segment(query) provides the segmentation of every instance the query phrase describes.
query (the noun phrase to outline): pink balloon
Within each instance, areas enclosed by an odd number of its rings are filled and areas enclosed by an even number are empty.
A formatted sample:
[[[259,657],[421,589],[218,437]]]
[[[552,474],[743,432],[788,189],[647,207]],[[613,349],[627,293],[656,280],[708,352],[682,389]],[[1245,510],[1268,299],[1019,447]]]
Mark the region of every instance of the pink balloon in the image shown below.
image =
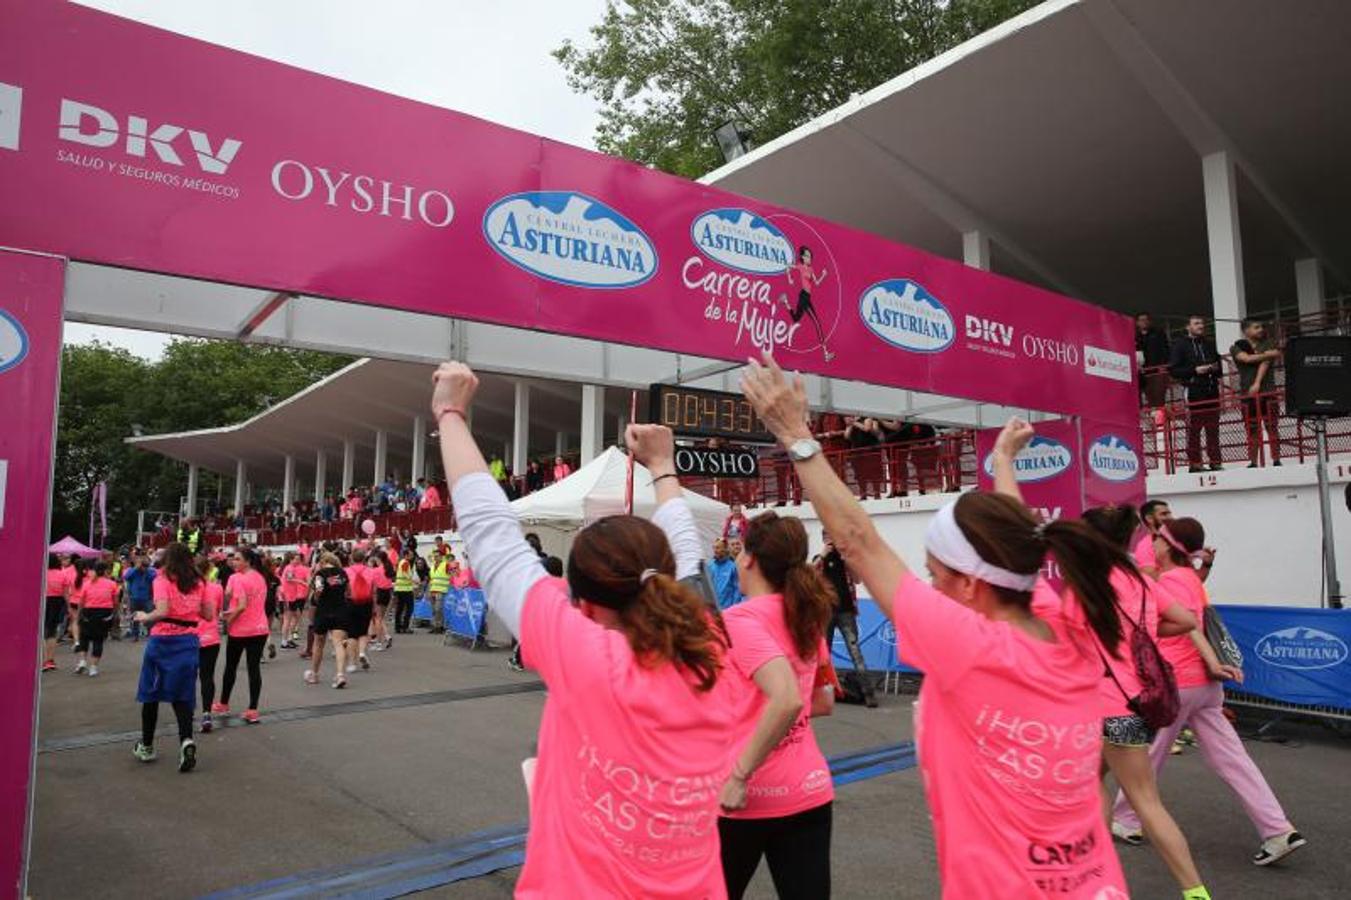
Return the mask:
[[[372,519],[365,519],[361,525],[363,533],[369,536],[375,533],[376,529],[376,525]]]

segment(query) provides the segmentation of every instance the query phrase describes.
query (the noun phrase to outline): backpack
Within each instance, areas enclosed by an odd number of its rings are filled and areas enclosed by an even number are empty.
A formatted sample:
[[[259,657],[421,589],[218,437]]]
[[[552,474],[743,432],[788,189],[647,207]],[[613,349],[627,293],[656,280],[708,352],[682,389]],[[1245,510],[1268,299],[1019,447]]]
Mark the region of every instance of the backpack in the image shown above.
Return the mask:
[[[1180,699],[1172,666],[1162,655],[1152,637],[1144,627],[1147,597],[1142,592],[1142,603],[1138,622],[1123,614],[1132,626],[1129,645],[1141,689],[1140,693],[1133,697],[1128,696],[1105,659],[1099,646],[1098,651],[1103,660],[1106,672],[1121,692],[1129,709],[1144,720],[1151,729],[1158,730],[1172,724],[1179,714]]]

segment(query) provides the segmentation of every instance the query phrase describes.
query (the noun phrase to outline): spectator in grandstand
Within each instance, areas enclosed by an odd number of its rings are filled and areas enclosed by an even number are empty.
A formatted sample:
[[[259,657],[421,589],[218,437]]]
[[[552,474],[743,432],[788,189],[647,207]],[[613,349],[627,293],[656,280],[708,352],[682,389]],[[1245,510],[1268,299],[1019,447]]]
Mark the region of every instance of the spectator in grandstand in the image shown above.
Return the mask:
[[[569,463],[560,455],[555,457],[553,469],[553,481],[557,482],[561,481],[571,475],[573,470]]]
[[[1229,351],[1238,373],[1240,400],[1243,410],[1251,468],[1258,467],[1264,428],[1269,442],[1271,465],[1280,466],[1280,442],[1278,429],[1279,399],[1274,391],[1275,367],[1283,357],[1276,341],[1268,337],[1263,322],[1247,317],[1242,323],[1244,337],[1234,343]]]
[[[525,477],[525,492],[529,494],[544,488],[544,476],[538,461],[532,460],[528,462]]]
[[[719,609],[726,609],[742,601],[736,562],[729,554],[727,541],[720,538],[714,542],[712,559],[707,562],[709,576],[713,586],[716,601]]]
[[[494,453],[489,464],[489,471],[494,480],[501,484],[505,482],[507,477],[505,464],[500,454]]]
[[[881,496],[882,462],[880,448],[882,437],[881,425],[876,418],[866,416],[860,417],[846,416],[845,439],[851,451],[850,457],[851,465],[859,495],[864,498]]]
[[[823,533],[825,551],[821,558],[820,568],[826,580],[833,589],[836,601],[826,632],[826,644],[828,648],[833,647],[834,632],[838,628],[841,632],[864,694],[865,704],[872,709],[878,705],[871,682],[866,679],[866,665],[860,647],[857,623],[857,594],[855,582],[842,556],[827,533]]]
[[[735,503],[730,506],[730,511],[723,524],[722,535],[723,540],[743,540],[748,525],[748,521],[740,504]]]
[[[1201,315],[1189,316],[1185,337],[1173,343],[1170,353],[1169,368],[1171,376],[1185,387],[1187,403],[1187,456],[1190,473],[1203,472],[1201,442],[1203,432],[1211,471],[1222,470],[1219,435],[1220,406],[1219,399],[1219,381],[1221,373],[1221,362],[1213,340],[1206,336],[1206,321]]]
[[[1161,329],[1153,325],[1150,314],[1141,312],[1136,315],[1135,345],[1139,374],[1142,405],[1151,408],[1161,406],[1165,401],[1168,383],[1168,366],[1170,362],[1169,343],[1167,337]]]
[[[444,505],[442,499],[440,492],[435,484],[428,484],[423,494],[419,506],[420,509],[427,509],[438,508]]]
[[[205,549],[204,537],[201,529],[194,517],[188,516],[182,519],[175,538],[177,542],[186,545],[191,554],[195,554]]]

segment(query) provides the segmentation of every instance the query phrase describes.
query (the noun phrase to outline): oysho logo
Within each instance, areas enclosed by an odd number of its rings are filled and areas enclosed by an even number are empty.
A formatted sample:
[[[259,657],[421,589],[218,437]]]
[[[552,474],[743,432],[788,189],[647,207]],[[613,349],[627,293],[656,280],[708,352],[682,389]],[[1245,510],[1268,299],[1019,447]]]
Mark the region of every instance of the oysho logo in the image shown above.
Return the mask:
[[[16,85],[0,83],[0,149],[19,150],[22,97],[22,88]]]
[[[1084,349],[1084,371],[1089,375],[1127,383],[1132,381],[1131,359],[1128,355],[1085,344]]]
[[[1259,639],[1256,646],[1257,656],[1267,663],[1278,667],[1297,670],[1308,670],[1330,668],[1346,662],[1348,658],[1348,645],[1337,636],[1321,630],[1307,627],[1292,627],[1272,632]]]
[[[199,168],[206,174],[224,175],[243,143],[233,138],[224,138],[216,148],[206,133],[169,123],[160,124],[152,128],[149,120],[143,116],[127,115],[124,151],[130,155],[145,158],[151,149],[162,163],[184,167],[177,142],[185,130]],[[63,140],[94,147],[105,148],[115,146],[122,136],[121,124],[113,114],[99,107],[63,98],[60,110],[59,138]]]
[[[697,217],[691,224],[691,238],[699,251],[712,260],[735,270],[758,275],[774,275],[786,271],[793,262],[794,252],[792,245],[781,231],[762,217],[745,209],[729,208],[708,211]]]
[[[621,288],[637,286],[653,278],[659,265],[655,247],[647,235],[625,216],[596,199],[573,191],[522,192],[501,198],[484,212],[483,232],[490,246],[509,261],[529,273],[558,283],[587,288]]]
[[[439,228],[447,227],[454,218],[454,205],[448,193],[432,189],[421,189],[407,183],[397,187],[391,182],[368,175],[332,170],[322,166],[310,166],[295,160],[281,160],[272,167],[271,182],[274,192],[288,200],[300,202],[313,196],[321,197],[326,206],[344,207],[358,213],[367,213],[413,221],[415,217],[428,226]]]
[[[28,353],[29,343],[28,337],[20,322],[6,310],[0,308],[0,374],[16,367],[22,362]]]
[[[1023,336],[1021,343],[1022,350],[1025,356],[1034,359],[1040,359],[1071,366],[1078,366],[1080,359],[1080,352],[1078,347],[1065,341],[1028,334]]]
[[[1013,460],[1016,480],[1020,483],[1031,483],[1049,480],[1060,475],[1072,467],[1073,459],[1069,448],[1059,441],[1045,436],[1034,436],[1029,443]],[[987,476],[993,477],[993,453],[986,455],[983,465],[984,470]]]
[[[1139,458],[1133,447],[1120,437],[1110,434],[1099,437],[1088,446],[1087,463],[1090,470],[1099,477],[1112,482],[1127,482],[1135,479],[1140,470]]]
[[[877,337],[898,348],[914,352],[935,353],[947,350],[955,340],[955,327],[952,317],[942,303],[916,282],[906,279],[888,279],[872,285],[861,295],[859,313],[864,323]]]

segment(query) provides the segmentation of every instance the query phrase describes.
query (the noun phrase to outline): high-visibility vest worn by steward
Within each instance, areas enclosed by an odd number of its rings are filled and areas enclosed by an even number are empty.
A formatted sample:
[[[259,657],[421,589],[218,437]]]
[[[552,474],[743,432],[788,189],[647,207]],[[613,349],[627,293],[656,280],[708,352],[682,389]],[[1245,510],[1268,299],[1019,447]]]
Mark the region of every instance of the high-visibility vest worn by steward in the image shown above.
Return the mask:
[[[201,532],[199,528],[187,533],[184,528],[180,527],[177,531],[176,538],[177,542],[186,544],[189,550],[195,555],[198,551],[198,547],[201,537]]]
[[[431,567],[429,582],[429,591],[433,593],[442,594],[446,593],[449,589],[450,585],[447,561],[443,560]]]
[[[412,565],[408,560],[401,560],[397,565],[394,583],[394,591],[400,593],[412,593],[414,590],[414,583]]]

